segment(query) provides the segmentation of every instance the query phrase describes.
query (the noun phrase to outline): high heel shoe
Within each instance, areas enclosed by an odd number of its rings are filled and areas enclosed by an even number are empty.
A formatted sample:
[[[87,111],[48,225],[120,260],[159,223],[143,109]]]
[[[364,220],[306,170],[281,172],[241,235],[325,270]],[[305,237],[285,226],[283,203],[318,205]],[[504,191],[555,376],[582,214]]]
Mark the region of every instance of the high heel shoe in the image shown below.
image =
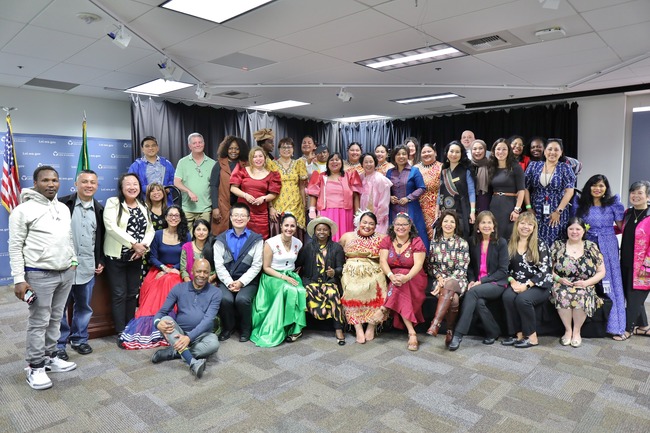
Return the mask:
[[[433,336],[437,336],[441,325],[442,319],[448,312],[454,296],[454,292],[450,290],[443,290],[443,291],[438,298],[438,301],[434,318],[429,328],[426,332],[429,335]]]
[[[427,331],[426,330],[426,334],[433,336],[437,336],[438,334],[441,323],[436,321],[436,319],[434,319],[431,323],[431,324]]]

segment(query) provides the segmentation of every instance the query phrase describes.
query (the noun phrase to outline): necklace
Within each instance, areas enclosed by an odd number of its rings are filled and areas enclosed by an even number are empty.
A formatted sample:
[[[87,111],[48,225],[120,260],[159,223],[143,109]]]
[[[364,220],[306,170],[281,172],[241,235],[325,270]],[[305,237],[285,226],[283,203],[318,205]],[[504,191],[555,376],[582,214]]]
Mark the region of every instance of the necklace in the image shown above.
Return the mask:
[[[408,244],[410,240],[411,239],[406,240],[404,243],[400,243],[396,237],[395,241],[395,245],[397,248],[401,248]]]
[[[643,216],[647,209],[647,208],[641,210],[641,213],[639,214],[636,213],[636,209],[634,208],[633,207],[634,219],[635,224],[637,223],[639,218]]]

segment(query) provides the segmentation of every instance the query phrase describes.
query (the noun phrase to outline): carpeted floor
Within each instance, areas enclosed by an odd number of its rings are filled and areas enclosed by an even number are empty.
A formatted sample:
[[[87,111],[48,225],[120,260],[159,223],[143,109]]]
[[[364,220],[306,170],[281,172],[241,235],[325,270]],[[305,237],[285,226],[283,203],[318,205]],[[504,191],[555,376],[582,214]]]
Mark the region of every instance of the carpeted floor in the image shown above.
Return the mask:
[[[111,338],[91,340],[94,353],[84,356],[68,351],[78,368],[70,373],[51,374],[53,389],[35,392],[25,383],[24,360],[26,305],[15,299],[6,286],[0,294],[0,335],[7,344],[0,358],[0,432],[9,432],[291,432],[508,432],[533,432],[646,433],[650,431],[650,338],[638,336],[622,343],[607,339],[585,340],[581,348],[561,347],[556,338],[542,337],[538,348],[520,349],[482,345],[479,338],[466,337],[457,353],[444,350],[443,336],[436,338],[420,335],[421,349],[414,353],[406,351],[406,335],[393,331],[363,345],[355,344],[353,335],[347,334],[347,346],[339,347],[332,333],[308,331],[300,341],[265,350],[233,339],[223,342],[217,356],[210,358],[203,380],[195,380],[180,360],[154,365],[149,362],[154,350],[128,351],[118,349]]]

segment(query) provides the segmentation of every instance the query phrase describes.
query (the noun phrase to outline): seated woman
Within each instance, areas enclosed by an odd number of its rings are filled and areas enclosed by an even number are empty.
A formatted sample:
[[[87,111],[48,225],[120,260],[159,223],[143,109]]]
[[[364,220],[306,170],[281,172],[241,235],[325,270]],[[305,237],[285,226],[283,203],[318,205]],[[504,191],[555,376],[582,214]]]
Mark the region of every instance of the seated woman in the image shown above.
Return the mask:
[[[438,297],[438,301],[434,318],[426,334],[437,336],[443,318],[445,318],[447,327],[445,345],[448,346],[452,339],[454,326],[456,321],[459,309],[459,298],[466,292],[468,283],[467,272],[470,258],[468,244],[462,237],[462,230],[456,212],[452,210],[443,210],[434,227],[434,236],[431,244],[429,256],[429,268],[430,274],[435,280],[431,294]]]
[[[344,254],[343,249],[339,244],[332,241],[332,234],[337,232],[338,228],[333,221],[325,217],[321,217],[311,221],[307,227],[307,233],[312,240],[301,249],[295,266],[301,269],[302,282],[307,292],[307,310],[318,320],[332,319],[333,321],[336,338],[339,345],[345,345],[345,337],[343,331],[344,319],[340,296],[340,281],[344,260]]]
[[[164,303],[170,290],[174,286],[182,281],[180,274],[180,260],[182,245],[190,240],[189,232],[185,215],[179,206],[173,205],[166,209],[163,229],[156,231],[151,246],[150,261],[152,265],[141,286],[139,298],[139,306],[134,318],[127,325],[120,338],[123,347],[132,350],[150,348],[167,345],[164,338],[153,324],[154,315],[158,312]]]
[[[306,306],[306,292],[298,275],[294,272],[296,260],[303,243],[293,236],[296,231],[297,223],[296,218],[290,214],[284,214],[281,218],[281,227],[282,233],[267,240],[264,245],[263,254],[263,272],[261,276],[257,294],[253,302],[252,324],[253,328],[250,338],[258,347],[271,347],[279,345],[284,341],[293,342],[302,336],[302,330],[306,324],[305,310]]]
[[[496,341],[500,333],[500,328],[487,306],[485,301],[500,299],[507,285],[508,268],[509,260],[507,242],[502,238],[498,238],[497,223],[493,214],[488,211],[483,211],[477,216],[475,226],[476,232],[470,244],[470,265],[468,271],[468,288],[461,306],[460,316],[454,332],[452,340],[449,345],[449,350],[454,351],[458,349],[464,335],[468,333],[475,311],[481,321],[486,334],[483,344],[490,345]]]
[[[192,225],[192,240],[184,244],[181,249],[180,268],[180,275],[183,281],[188,282],[193,280],[192,270],[194,261],[200,258],[205,258],[204,251],[205,247],[212,245],[209,241],[210,231],[210,223],[203,219],[196,219]],[[209,283],[213,284],[217,278],[214,269],[210,272]]]
[[[371,319],[376,311],[384,304],[387,288],[386,278],[379,265],[380,244],[385,235],[376,232],[377,218],[372,212],[366,211],[354,219],[357,230],[346,233],[340,238],[340,243],[344,250],[346,261],[343,267],[341,282],[343,290],[342,302],[347,323],[354,326],[356,334],[356,342],[362,344],[375,338],[376,323]],[[362,325],[367,324],[365,332]]]
[[[582,341],[580,332],[581,328],[587,317],[591,317],[597,308],[601,307],[603,302],[596,294],[594,286],[604,278],[606,273],[603,257],[595,243],[585,240],[586,227],[584,221],[578,217],[574,217],[568,220],[567,234],[569,238],[565,241],[556,241],[552,248],[553,278],[555,282],[552,291],[552,301],[556,306],[559,315],[565,328],[565,332],[560,341],[561,345],[566,346],[570,345],[575,348],[580,347]]]
[[[411,218],[406,213],[398,213],[389,229],[389,236],[384,238],[380,246],[380,265],[389,280],[388,289],[384,305],[373,317],[380,320],[391,310],[395,312],[393,323],[396,328],[402,329],[407,328],[409,337],[407,348],[411,351],[417,351],[419,344],[414,326],[424,321],[422,314],[422,305],[425,299],[425,288],[427,284],[427,276],[423,270],[423,266],[426,254],[426,248],[420,237]]]
[[[502,341],[502,345],[520,348],[527,348],[539,345],[536,330],[535,306],[548,301],[552,285],[550,256],[544,243],[538,240],[537,220],[533,212],[523,212],[515,222],[508,247],[510,261],[508,281],[509,285],[502,295],[510,337]]]

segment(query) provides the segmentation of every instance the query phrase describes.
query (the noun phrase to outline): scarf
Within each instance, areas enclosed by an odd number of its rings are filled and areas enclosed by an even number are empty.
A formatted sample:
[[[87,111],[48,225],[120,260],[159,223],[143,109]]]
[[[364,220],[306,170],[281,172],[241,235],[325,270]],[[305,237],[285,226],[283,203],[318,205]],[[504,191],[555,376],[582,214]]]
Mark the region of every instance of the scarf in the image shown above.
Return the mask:
[[[475,168],[476,178],[476,189],[478,193],[483,194],[487,194],[489,187],[489,175],[488,168],[489,160],[486,156],[482,159],[477,161],[472,158],[471,162]]]

